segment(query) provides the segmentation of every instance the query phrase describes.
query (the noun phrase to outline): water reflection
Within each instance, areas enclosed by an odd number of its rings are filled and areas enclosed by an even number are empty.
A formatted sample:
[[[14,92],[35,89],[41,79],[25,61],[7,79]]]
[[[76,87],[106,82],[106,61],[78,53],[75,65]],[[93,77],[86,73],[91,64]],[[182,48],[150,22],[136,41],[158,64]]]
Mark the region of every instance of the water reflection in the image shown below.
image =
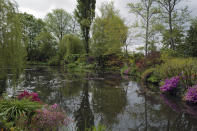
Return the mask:
[[[75,116],[75,120],[77,124],[76,124],[78,128],[79,131],[85,131],[87,129],[91,129],[94,125],[94,116],[92,110],[90,106],[89,97],[89,85],[88,81],[86,81],[83,87],[83,90],[81,96],[81,100],[79,109],[74,112]]]
[[[102,72],[69,72],[58,68],[38,67],[33,66],[25,69],[18,77],[12,77],[11,72],[0,76],[0,83],[1,89],[7,89],[13,87],[13,85],[19,89],[23,89],[32,90],[38,92],[42,100],[43,101],[50,104],[58,103],[61,107],[65,109],[68,115],[72,121],[71,126],[75,130],[83,131],[87,128],[90,128],[99,124],[107,126],[107,130],[118,131],[174,131],[178,130],[189,131],[197,131],[197,106],[193,106],[180,102],[180,99],[176,99],[168,96],[162,95],[156,92],[146,91],[144,87],[132,81],[123,79],[120,75],[110,73]],[[16,84],[10,84],[11,82]]]

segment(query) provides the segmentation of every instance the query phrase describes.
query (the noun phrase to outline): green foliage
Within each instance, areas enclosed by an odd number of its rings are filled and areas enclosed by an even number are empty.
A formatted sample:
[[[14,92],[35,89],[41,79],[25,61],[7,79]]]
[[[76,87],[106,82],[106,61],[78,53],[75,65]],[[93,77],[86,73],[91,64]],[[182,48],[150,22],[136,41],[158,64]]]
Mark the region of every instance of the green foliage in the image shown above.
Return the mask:
[[[17,121],[17,119],[23,115],[28,117],[30,118],[36,109],[38,109],[42,107],[39,103],[36,102],[32,102],[26,99],[20,100],[14,100],[10,99],[12,100],[1,100],[0,103],[0,117],[5,119],[8,122],[13,121],[13,122]]]
[[[39,46],[39,54],[37,54],[37,58],[38,56],[37,60],[42,61],[46,61],[53,57],[54,55],[55,57],[56,49],[55,50],[56,45],[55,38],[48,32],[41,32],[36,38],[36,42]]]
[[[73,35],[66,35],[64,38],[66,42],[66,51],[67,49],[66,54],[68,56],[74,54],[82,54],[83,52],[83,48],[82,41],[77,37]]]
[[[56,9],[51,12],[53,13],[48,13],[45,19],[46,23],[47,23],[47,27],[48,31],[54,34],[56,38],[60,41],[62,40],[63,36],[71,32],[71,21],[72,17],[69,13],[62,9]]]
[[[23,42],[22,35],[22,25],[20,22],[20,18],[18,14],[17,13],[17,6],[13,3],[8,0],[1,0],[0,3],[0,13],[1,11],[0,20],[0,30],[1,28],[0,37],[0,68],[11,67],[15,67],[22,68],[24,64],[26,55],[26,44],[24,40]]]
[[[157,72],[160,78],[164,79],[174,77],[172,76],[176,76],[180,75],[185,79],[184,82],[187,85],[191,85],[195,84],[194,79],[195,81],[195,77],[197,73],[197,60],[194,58],[176,58],[168,60],[166,62],[157,67]]]
[[[107,130],[106,127],[102,125],[98,125],[96,128],[96,126],[91,129],[85,129],[85,131],[106,131]]]
[[[75,15],[79,24],[80,24],[81,29],[83,38],[84,38],[85,42],[85,47],[84,45],[87,54],[89,54],[89,33],[91,25],[95,16],[96,0],[77,0],[77,8],[75,10]]]
[[[73,35],[65,35],[61,41],[60,40],[58,51],[58,57],[60,62],[61,60],[64,64],[66,62],[68,63],[75,62],[78,58],[80,55],[78,54],[82,54],[84,51],[84,50],[81,40],[77,37]]]
[[[159,83],[160,79],[158,75],[157,77],[156,68],[148,68],[150,69],[145,70],[142,75],[141,77],[142,81],[146,82],[155,83]]]
[[[99,57],[103,55],[107,55],[115,53],[121,53],[122,47],[124,46],[124,42],[126,42],[128,31],[128,27],[124,24],[124,20],[123,20],[115,9],[113,3],[104,3],[101,7],[100,12],[101,10],[101,17],[97,17],[95,20],[92,30],[93,34],[92,39],[92,44],[91,46],[93,53],[94,56]]]
[[[58,56],[56,56],[52,57],[48,62],[48,65],[52,66],[56,66],[60,65],[60,62]]]
[[[35,42],[36,36],[38,36],[45,26],[45,24],[41,19],[37,19],[32,15],[25,13],[21,14],[19,14],[21,23],[22,23],[22,27],[23,31],[22,33],[23,39],[27,41],[28,45],[27,43],[27,60],[30,61],[35,61],[36,55],[37,55],[39,51],[38,47],[39,45]]]
[[[191,57],[197,57],[197,18],[196,18],[192,20],[190,28],[187,34],[186,43],[184,44],[183,53],[184,53]]]
[[[188,7],[182,8],[178,5],[184,0],[157,0],[161,8],[161,17],[162,21],[159,23],[162,23],[165,28],[162,32],[164,45],[168,46],[169,47],[174,50],[176,50],[177,46],[181,44],[182,44],[185,32],[186,27],[187,27],[190,15],[190,11],[188,11]]]
[[[171,49],[167,49],[165,48],[161,50],[161,60],[164,61],[164,62],[170,60],[168,59],[172,59],[181,55],[176,51]]]
[[[156,0],[139,0],[139,2],[132,2],[128,4],[128,6],[130,10],[130,12],[135,14],[136,16],[140,18],[140,24],[135,24],[141,29],[144,31],[139,33],[141,34],[139,36],[144,40],[145,44],[144,51],[145,49],[145,53],[147,56],[149,48],[151,51],[153,46],[156,42],[155,40],[156,36],[156,33],[157,31],[155,26],[158,25],[155,23],[158,23],[158,15],[160,12],[160,11],[156,5]]]

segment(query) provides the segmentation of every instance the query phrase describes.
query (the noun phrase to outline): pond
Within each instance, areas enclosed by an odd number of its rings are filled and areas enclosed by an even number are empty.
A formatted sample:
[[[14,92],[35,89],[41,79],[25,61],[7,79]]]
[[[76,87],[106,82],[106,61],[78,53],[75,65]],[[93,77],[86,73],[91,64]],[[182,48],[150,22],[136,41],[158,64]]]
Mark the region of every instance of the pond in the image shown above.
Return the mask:
[[[174,98],[163,95],[156,91],[153,92],[132,80],[126,77],[122,77],[117,73],[113,72],[89,71],[84,72],[76,71],[66,71],[57,67],[45,67],[31,66],[26,68],[20,76],[16,77],[9,71],[4,77],[0,77],[0,86],[2,92],[2,89],[11,94],[16,90],[28,90],[38,92],[39,95],[42,101],[49,104],[57,103],[64,109],[65,109],[70,120],[69,127],[71,131],[78,129],[82,131],[87,127],[102,125],[106,126],[107,130],[116,131],[168,131],[197,131],[197,106],[188,105]]]

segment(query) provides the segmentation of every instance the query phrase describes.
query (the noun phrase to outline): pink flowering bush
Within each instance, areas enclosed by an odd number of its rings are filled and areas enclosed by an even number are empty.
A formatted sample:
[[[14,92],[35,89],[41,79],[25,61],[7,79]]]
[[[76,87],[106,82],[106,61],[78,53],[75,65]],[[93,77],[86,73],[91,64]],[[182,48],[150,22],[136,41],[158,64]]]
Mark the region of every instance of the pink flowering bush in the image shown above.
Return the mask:
[[[185,95],[184,100],[188,102],[196,104],[197,102],[197,85],[194,86],[189,88],[188,89]]]
[[[27,92],[29,91],[24,91],[24,92],[18,95],[18,99],[20,100],[25,98],[26,99],[30,99],[32,101],[39,102],[40,100],[40,99],[37,93],[32,92],[32,93]]]
[[[60,126],[66,125],[65,126],[68,124],[68,120],[66,115],[65,112],[60,109],[57,104],[55,104],[51,106],[47,105],[45,105],[44,108],[41,109],[36,111],[36,116],[35,114],[32,120],[32,123],[33,127],[38,127],[36,128],[42,129],[42,128],[46,130],[47,129],[51,130],[54,129],[54,130],[58,128]]]
[[[165,93],[168,92],[174,92],[178,87],[180,81],[180,77],[178,76],[174,77],[170,78],[172,79],[166,79],[164,85],[160,87],[161,92]]]

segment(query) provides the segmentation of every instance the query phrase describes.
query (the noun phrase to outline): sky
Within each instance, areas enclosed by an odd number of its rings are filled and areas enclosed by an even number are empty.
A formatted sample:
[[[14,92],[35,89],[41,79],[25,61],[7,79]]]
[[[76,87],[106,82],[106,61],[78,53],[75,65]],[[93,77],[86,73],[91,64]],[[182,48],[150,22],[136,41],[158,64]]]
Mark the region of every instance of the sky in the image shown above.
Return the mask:
[[[77,2],[77,0],[15,0],[18,4],[20,13],[21,12],[26,12],[33,15],[38,18],[44,18],[47,13],[52,11],[54,9],[58,8],[62,8],[71,13],[73,12],[76,6]],[[116,8],[116,9],[120,10],[120,14],[121,14],[123,18],[127,18],[127,17],[132,15],[130,13],[129,15],[129,10],[127,6],[127,3],[134,1],[137,1],[135,0],[113,0]],[[197,0],[183,0],[188,2],[183,4],[184,5],[188,5],[190,10],[192,11],[192,16],[197,16]],[[96,9],[98,15],[99,11],[98,10],[102,2],[109,1],[111,0],[98,0],[97,0]]]

